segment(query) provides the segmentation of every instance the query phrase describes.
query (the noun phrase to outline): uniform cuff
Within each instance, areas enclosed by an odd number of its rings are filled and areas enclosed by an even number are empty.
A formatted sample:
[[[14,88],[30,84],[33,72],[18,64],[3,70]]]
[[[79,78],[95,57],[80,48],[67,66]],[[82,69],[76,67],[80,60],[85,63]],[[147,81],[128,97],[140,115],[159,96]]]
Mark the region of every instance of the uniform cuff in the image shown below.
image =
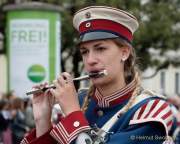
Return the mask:
[[[56,142],[49,133],[50,133],[51,129],[41,136],[37,138],[36,135],[36,131],[34,128],[21,142],[20,144],[39,144],[40,143],[47,144]]]
[[[76,111],[71,113],[60,121],[56,126],[54,126],[50,133],[60,144],[70,144],[78,135],[78,134],[82,132],[90,129],[90,128],[86,119],[82,111]]]
[[[29,144],[32,140],[36,139],[36,130],[34,129],[30,131],[27,135],[27,136],[24,137],[20,144]]]

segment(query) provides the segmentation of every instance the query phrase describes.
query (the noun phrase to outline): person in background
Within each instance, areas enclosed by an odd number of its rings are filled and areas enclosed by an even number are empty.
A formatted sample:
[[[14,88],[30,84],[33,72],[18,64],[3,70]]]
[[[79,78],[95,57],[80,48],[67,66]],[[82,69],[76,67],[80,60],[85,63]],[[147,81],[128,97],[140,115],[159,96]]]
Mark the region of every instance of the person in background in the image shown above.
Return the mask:
[[[0,100],[4,99],[5,95],[4,93],[0,92]]]
[[[31,129],[35,127],[34,119],[33,114],[32,105],[32,101],[29,99],[25,99],[24,102],[24,109],[23,113],[24,111],[25,120],[25,124],[28,128],[29,126],[29,129]]]
[[[176,108],[180,110],[180,96],[176,95],[174,96],[168,97],[168,101],[173,104]]]
[[[13,139],[13,144],[19,144],[22,139],[23,138],[25,133],[28,131],[29,131],[29,129],[25,122],[25,116],[23,112],[24,108],[24,103],[22,99],[18,98],[13,98],[15,99],[12,99],[11,103],[12,105],[11,110],[12,118],[12,122],[11,126]]]
[[[12,144],[12,132],[10,127],[12,122],[12,117],[10,111],[10,103],[7,99],[4,99],[0,100],[0,138],[3,144]]]
[[[138,143],[145,144],[161,144],[164,142],[173,142],[169,137],[169,131],[172,125],[172,112],[170,107],[165,98],[148,90],[143,89],[141,85],[140,73],[136,64],[136,60],[135,49],[132,45],[134,32],[138,29],[139,25],[136,17],[126,11],[106,6],[91,6],[80,10],[76,13],[73,19],[73,24],[75,28],[80,34],[80,38],[78,43],[78,47],[82,56],[83,61],[86,72],[91,73],[106,71],[107,75],[90,78],[92,84],[87,92],[83,90],[77,93],[73,83],[73,79],[69,73],[63,72],[53,83],[56,88],[48,90],[44,93],[33,95],[33,108],[36,128],[23,139],[21,144],[74,144],[118,144],[116,143],[126,144]],[[63,116],[55,126],[51,122],[51,114],[54,99],[55,97],[57,103],[60,105],[63,112]],[[34,88],[42,88],[47,86],[47,83],[35,86]]]

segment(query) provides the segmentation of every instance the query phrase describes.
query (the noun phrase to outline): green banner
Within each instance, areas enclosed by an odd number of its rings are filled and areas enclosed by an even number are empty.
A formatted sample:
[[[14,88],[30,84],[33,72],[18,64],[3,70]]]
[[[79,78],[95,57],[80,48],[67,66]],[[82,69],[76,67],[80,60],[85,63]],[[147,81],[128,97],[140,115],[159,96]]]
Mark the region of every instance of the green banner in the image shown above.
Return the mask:
[[[51,11],[29,10],[14,10],[7,13],[7,38],[8,60],[8,78],[9,90],[15,90],[19,97],[24,97],[26,91],[36,84],[46,82],[44,81],[50,82],[56,78],[60,71],[60,26],[61,28],[60,16],[58,12]]]

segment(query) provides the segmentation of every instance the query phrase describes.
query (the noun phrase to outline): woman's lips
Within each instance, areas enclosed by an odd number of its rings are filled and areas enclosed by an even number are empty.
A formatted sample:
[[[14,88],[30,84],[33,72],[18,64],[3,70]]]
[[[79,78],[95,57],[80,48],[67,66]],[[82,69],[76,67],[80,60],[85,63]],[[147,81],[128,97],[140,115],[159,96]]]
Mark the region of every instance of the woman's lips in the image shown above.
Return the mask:
[[[108,75],[107,74],[107,70],[93,70],[95,71],[91,71],[89,74],[90,78],[98,78],[104,76]]]
[[[90,70],[89,73],[97,73],[105,70],[103,69],[93,69],[95,70]]]

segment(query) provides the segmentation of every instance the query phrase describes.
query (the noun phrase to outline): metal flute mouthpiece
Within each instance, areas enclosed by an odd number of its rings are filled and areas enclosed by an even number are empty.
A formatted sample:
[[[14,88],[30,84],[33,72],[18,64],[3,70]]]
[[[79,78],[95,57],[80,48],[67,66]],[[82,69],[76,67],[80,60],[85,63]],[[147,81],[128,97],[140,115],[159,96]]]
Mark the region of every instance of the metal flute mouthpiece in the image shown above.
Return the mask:
[[[100,77],[105,76],[107,75],[107,71],[105,70],[98,72],[94,72],[90,73],[87,75],[82,76],[77,78],[74,78],[73,81],[77,81],[86,80],[92,78]],[[37,93],[44,92],[48,89],[53,88],[53,89],[57,88],[53,85],[55,84],[52,84],[48,86],[41,89],[33,89],[29,91],[26,92],[26,95],[36,94]]]

